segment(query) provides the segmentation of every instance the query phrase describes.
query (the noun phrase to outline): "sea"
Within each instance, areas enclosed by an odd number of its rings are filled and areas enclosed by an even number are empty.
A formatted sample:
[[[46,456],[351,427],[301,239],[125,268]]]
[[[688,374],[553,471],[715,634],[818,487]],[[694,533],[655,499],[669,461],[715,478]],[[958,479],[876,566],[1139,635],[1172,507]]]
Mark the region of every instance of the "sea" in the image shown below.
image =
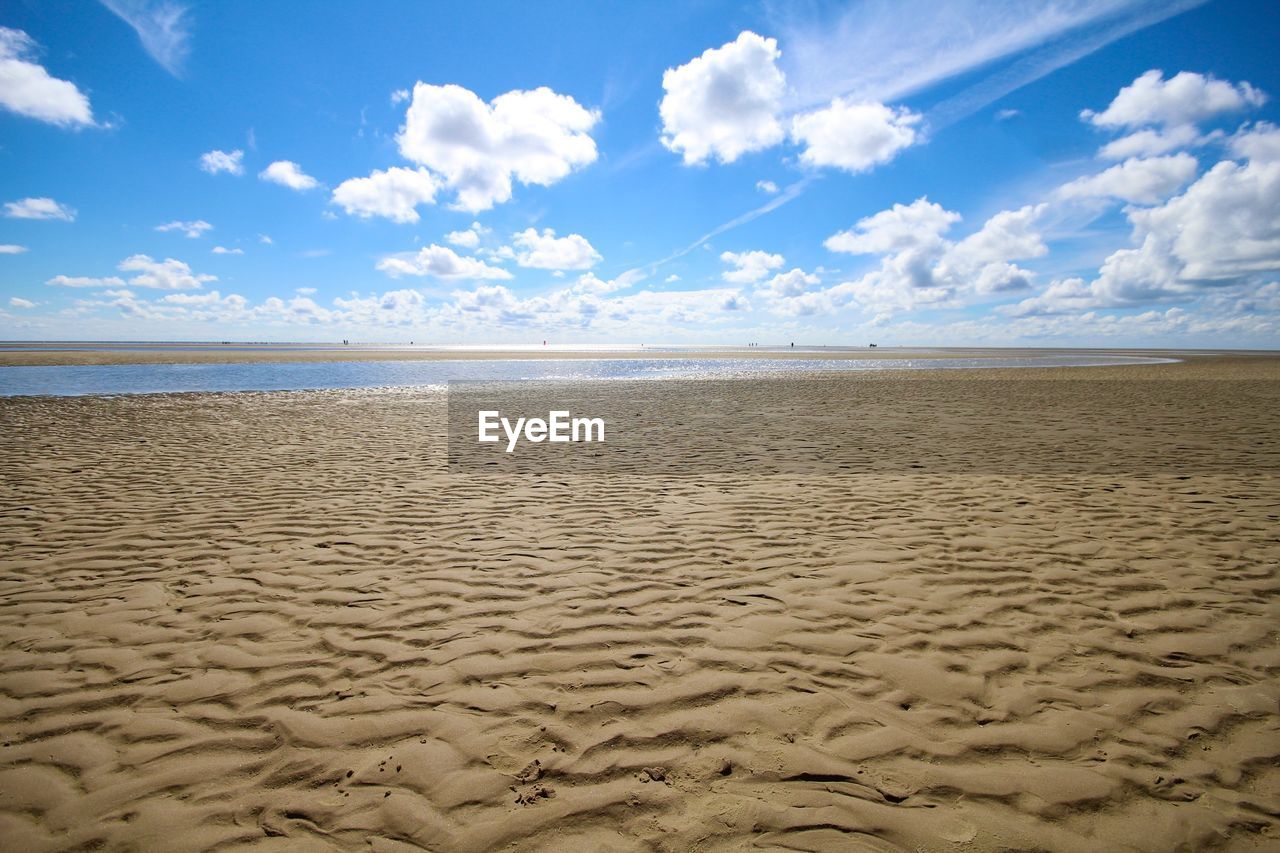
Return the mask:
[[[879,350],[876,357],[856,357],[864,348],[752,348],[752,357],[734,356],[732,348],[713,347],[716,357],[699,356],[697,347],[648,347],[657,357],[618,357],[614,348],[572,348],[575,357],[556,358],[550,353],[531,359],[527,350],[511,349],[509,358],[466,359],[467,351],[492,348],[470,347],[445,348],[403,347],[398,349],[434,352],[431,359],[395,359],[393,347],[374,348],[385,355],[380,360],[342,361],[343,347],[261,345],[133,344],[64,343],[2,346],[8,352],[61,351],[234,352],[334,351],[335,360],[277,361],[248,361],[224,363],[161,363],[0,367],[0,396],[60,396],[352,389],[445,387],[451,381],[726,379],[851,372],[1101,366],[1174,362],[1175,358],[1096,351],[1035,353],[970,350]]]

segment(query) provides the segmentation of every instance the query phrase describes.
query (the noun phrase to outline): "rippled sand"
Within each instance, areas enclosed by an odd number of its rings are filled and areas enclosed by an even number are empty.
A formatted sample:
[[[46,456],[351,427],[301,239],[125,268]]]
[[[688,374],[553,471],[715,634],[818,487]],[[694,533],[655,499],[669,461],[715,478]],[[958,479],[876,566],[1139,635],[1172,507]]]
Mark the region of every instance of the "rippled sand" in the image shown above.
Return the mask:
[[[929,473],[644,476],[643,472],[506,477],[451,473],[444,468],[442,398],[426,392],[342,392],[0,400],[0,849],[82,849],[664,850],[752,848],[908,850],[1277,848],[1280,816],[1276,593],[1280,586],[1280,364],[1260,357],[1152,367],[1037,372],[1038,376],[1234,379],[1253,383],[1230,415],[1256,437],[1240,470],[1106,474]],[[1001,383],[955,371],[947,380],[967,383],[997,421]],[[840,407],[849,377],[830,377],[833,424],[858,422]],[[948,454],[982,446],[982,431],[948,435]],[[751,381],[742,393],[768,395],[770,380]]]

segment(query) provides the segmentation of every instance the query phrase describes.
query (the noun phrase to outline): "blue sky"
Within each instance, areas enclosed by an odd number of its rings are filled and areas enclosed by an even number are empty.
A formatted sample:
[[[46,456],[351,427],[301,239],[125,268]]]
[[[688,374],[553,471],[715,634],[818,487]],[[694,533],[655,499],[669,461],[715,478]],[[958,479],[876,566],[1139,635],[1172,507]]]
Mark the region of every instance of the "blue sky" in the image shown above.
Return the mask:
[[[2,339],[407,341],[445,343],[800,342],[818,344],[1269,347],[1280,339],[1280,70],[1274,59],[1280,16],[1276,3],[1115,0],[801,3],[428,4],[306,5],[236,2],[16,2],[0,10],[0,334]]]

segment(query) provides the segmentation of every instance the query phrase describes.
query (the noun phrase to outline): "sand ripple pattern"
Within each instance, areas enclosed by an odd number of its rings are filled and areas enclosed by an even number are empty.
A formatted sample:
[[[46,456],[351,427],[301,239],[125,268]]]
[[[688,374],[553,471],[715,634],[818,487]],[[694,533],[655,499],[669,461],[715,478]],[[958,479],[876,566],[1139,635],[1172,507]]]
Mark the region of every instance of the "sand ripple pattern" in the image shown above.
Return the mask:
[[[0,407],[0,847],[10,850],[428,849],[432,850],[1005,849],[1276,849],[1280,806],[1276,597],[1280,582],[1280,482],[1270,474],[1126,477],[883,475],[674,478],[450,476],[443,468],[442,402],[428,393],[325,392],[99,399],[11,399]]]

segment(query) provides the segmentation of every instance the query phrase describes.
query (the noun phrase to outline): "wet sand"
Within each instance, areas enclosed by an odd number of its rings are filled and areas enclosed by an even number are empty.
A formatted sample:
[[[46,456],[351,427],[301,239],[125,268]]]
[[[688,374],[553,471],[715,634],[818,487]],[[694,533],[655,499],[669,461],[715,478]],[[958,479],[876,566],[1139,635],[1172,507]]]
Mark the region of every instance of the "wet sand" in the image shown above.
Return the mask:
[[[1223,449],[1224,466],[1178,464],[1103,473],[1047,473],[1030,451],[1026,470],[739,473],[656,476],[637,471],[490,476],[445,468],[443,395],[426,391],[348,391],[0,400],[0,848],[9,849],[738,850],[1275,849],[1280,831],[1278,598],[1280,580],[1280,359],[1239,355],[1167,365],[1022,371],[943,371],[875,378],[909,401],[914,380],[954,381],[995,431],[1010,376],[1100,384],[1170,380],[1163,398],[1133,394],[1129,423],[1152,425],[1111,440],[1148,441],[1196,404],[1197,381],[1237,382],[1242,393],[1220,420],[1250,440]],[[851,392],[861,376],[828,376],[830,429],[865,428]],[[982,453],[988,432],[938,432],[937,457]],[[1044,426],[1084,446],[1099,427],[1048,409]],[[742,397],[767,409],[779,379],[743,380]],[[726,446],[751,439],[746,423],[720,433]]]

